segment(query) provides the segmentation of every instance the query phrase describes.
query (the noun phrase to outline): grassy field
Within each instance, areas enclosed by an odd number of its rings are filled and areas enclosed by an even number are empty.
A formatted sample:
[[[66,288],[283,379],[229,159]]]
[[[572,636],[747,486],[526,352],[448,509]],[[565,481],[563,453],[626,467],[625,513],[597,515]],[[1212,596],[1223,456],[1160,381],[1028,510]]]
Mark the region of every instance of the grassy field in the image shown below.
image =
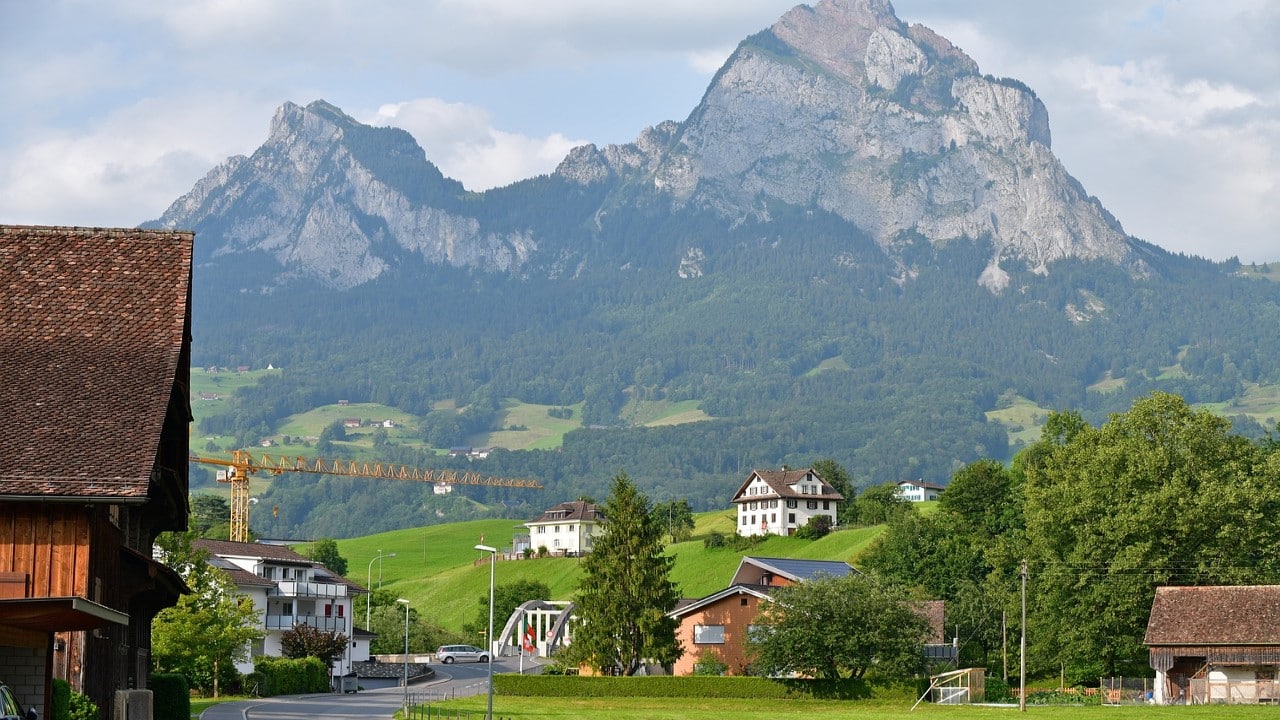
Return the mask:
[[[513,535],[525,530],[516,520],[480,520],[396,531],[337,541],[340,554],[348,560],[348,577],[363,586],[371,577],[374,588],[378,586],[378,550],[382,550],[382,587],[410,601],[414,607],[430,608],[433,619],[446,628],[457,630],[474,616],[477,599],[488,593],[488,565],[478,563],[484,556],[473,548],[480,542],[499,548],[510,547]],[[701,597],[726,587],[744,555],[852,561],[883,529],[878,527],[835,532],[816,542],[774,536],[747,550],[703,547],[703,538],[715,530],[731,536],[734,530],[732,510],[695,515],[695,536],[691,540],[669,546],[668,552],[675,558],[672,577],[683,597]],[[579,558],[544,558],[501,562],[495,568],[495,582],[499,584],[533,579],[548,584],[553,600],[570,600],[582,575]]]
[[[717,720],[724,717],[739,720],[770,720],[780,717],[822,718],[826,720],[980,720],[1027,717],[1043,720],[1258,720],[1275,718],[1276,709],[1270,706],[1230,705],[1193,706],[1029,706],[1026,713],[1021,713],[1016,706],[946,706],[923,703],[911,711],[912,702],[784,700],[773,701],[718,699],[612,698],[604,699],[517,697],[496,696],[494,702],[494,716],[516,720],[568,720],[606,718],[613,720]],[[484,714],[488,696],[478,695],[441,704],[438,708]]]

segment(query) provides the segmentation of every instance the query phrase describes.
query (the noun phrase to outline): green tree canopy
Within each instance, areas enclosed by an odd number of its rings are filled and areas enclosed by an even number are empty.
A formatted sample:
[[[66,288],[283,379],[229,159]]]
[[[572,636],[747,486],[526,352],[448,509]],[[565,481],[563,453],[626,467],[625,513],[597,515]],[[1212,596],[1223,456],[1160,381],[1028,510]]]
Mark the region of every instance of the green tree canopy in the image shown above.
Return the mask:
[[[345,576],[348,568],[347,560],[339,552],[335,539],[326,537],[319,539],[312,543],[305,553],[308,558],[321,564],[334,573],[340,576]]]
[[[1230,432],[1230,421],[1205,411],[1195,411],[1177,396],[1157,393],[1136,402],[1127,413],[1114,415],[1101,428],[1088,427],[1073,416],[1053,417],[1031,461],[1024,463],[1027,555],[1030,562],[1029,601],[1032,608],[1028,631],[1033,644],[1030,660],[1041,669],[1065,667],[1069,679],[1081,680],[1146,670],[1147,655],[1142,640],[1155,589],[1159,585],[1258,584],[1280,582],[1280,555],[1271,550],[1280,546],[1280,457]]]
[[[584,575],[578,589],[576,601],[579,624],[575,627],[573,643],[567,648],[566,660],[587,664],[603,673],[617,672],[630,677],[648,660],[670,665],[679,658],[682,649],[675,635],[677,622],[667,615],[680,597],[669,576],[673,559],[665,554],[662,540],[665,527],[651,512],[648,499],[640,493],[625,472],[613,477],[612,491],[603,508],[605,519],[602,532],[596,537],[592,551],[583,561]]]
[[[831,680],[863,677],[872,667],[885,678],[901,679],[910,677],[923,668],[922,646],[928,634],[928,622],[911,605],[905,592],[897,586],[859,573],[852,573],[842,577],[824,577],[777,589],[771,602],[764,604],[755,624],[749,647],[755,671],[770,675],[795,672]]]
[[[550,600],[551,591],[548,585],[540,581],[522,579],[496,585],[494,589],[494,606],[493,616],[495,634],[500,632],[506,621],[519,605],[531,600]],[[468,632],[477,633],[483,630],[487,633],[489,617],[489,594],[485,593],[477,598],[478,610],[475,620],[463,629]]]
[[[655,505],[652,512],[656,519],[663,527],[666,534],[670,536],[672,542],[682,542],[688,540],[692,535],[695,525],[691,506],[687,499],[675,499]]]
[[[843,526],[851,525],[858,521],[854,482],[852,478],[846,469],[833,459],[827,458],[813,463],[812,467],[820,476],[838,492],[844,496],[844,501],[838,505],[837,524]]]
[[[177,533],[162,533],[157,542],[164,562],[181,575],[192,592],[180,597],[177,604],[158,613],[152,624],[152,656],[155,672],[179,672],[187,678],[190,685],[218,696],[221,682],[235,675],[234,663],[247,659],[251,642],[263,638],[263,632],[258,629],[259,614],[250,598],[236,593],[236,588],[229,576],[209,564],[207,554],[191,545],[195,532]]]

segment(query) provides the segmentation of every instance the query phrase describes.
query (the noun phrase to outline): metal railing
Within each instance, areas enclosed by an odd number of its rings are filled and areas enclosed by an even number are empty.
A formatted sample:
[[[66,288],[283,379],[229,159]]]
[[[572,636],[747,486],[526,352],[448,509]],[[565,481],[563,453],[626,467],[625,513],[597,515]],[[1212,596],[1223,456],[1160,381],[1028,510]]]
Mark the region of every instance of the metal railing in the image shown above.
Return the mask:
[[[347,617],[305,615],[265,615],[265,630],[286,630],[291,629],[296,625],[308,625],[323,631],[347,631]]]
[[[321,583],[298,581],[281,581],[268,591],[268,596],[291,597],[315,597],[328,598],[345,597],[347,593],[347,586],[333,583]]]

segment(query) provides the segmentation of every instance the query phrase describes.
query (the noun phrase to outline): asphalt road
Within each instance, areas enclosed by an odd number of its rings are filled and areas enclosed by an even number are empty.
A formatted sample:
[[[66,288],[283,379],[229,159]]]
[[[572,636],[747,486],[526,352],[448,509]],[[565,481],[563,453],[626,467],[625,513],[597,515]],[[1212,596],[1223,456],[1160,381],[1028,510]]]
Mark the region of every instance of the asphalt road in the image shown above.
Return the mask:
[[[404,689],[396,687],[371,690],[350,694],[337,693],[285,696],[222,703],[211,707],[201,715],[201,720],[314,720],[318,718],[362,720],[391,718],[404,702]],[[409,689],[410,702],[417,704],[433,698],[439,699],[487,693],[488,667],[483,664],[432,664],[437,674],[433,680],[411,685]],[[519,660],[505,659],[494,664],[494,673],[518,672]],[[525,661],[525,672],[536,672],[537,668],[529,661]],[[495,706],[495,716],[500,710]]]

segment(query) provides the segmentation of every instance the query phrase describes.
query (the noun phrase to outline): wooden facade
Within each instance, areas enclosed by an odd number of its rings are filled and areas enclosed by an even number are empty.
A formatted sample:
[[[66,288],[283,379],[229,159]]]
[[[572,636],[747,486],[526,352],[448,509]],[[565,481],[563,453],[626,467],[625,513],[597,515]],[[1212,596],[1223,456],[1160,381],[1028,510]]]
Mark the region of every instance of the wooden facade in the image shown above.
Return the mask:
[[[152,618],[187,590],[178,575],[151,558],[151,548],[160,531],[185,529],[187,523],[191,256],[193,235],[182,232],[123,229],[0,226],[0,353],[5,359],[6,384],[0,388],[0,411],[9,421],[0,438],[0,663],[25,704],[34,705],[48,718],[52,677],[64,678],[98,705],[105,720],[112,720],[116,691],[147,687]]]

